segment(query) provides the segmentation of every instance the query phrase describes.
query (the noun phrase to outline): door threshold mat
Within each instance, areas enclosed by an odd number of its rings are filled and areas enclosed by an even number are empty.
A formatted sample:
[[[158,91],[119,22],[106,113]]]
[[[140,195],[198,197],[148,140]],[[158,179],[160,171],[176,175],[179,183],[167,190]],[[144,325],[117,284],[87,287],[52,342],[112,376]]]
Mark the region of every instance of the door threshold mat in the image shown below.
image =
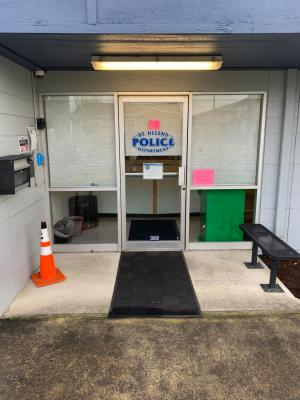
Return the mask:
[[[129,235],[128,240],[131,241],[155,241],[176,240],[180,240],[180,234],[178,229],[177,224],[175,219],[141,219],[139,220],[132,220],[131,222]]]
[[[110,308],[109,317],[168,316],[200,316],[200,311],[198,303],[186,264],[184,256],[182,252],[154,252],[124,252],[121,254],[111,307]]]

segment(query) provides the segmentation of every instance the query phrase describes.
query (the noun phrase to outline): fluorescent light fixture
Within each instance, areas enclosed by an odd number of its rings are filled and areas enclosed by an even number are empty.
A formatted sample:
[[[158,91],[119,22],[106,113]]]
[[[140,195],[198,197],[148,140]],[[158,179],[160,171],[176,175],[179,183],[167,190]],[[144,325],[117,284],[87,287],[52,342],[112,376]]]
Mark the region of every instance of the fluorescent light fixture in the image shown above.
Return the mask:
[[[166,57],[123,57],[113,56],[109,57],[93,56],[91,62],[94,69],[98,71],[109,70],[143,71],[144,70],[169,70],[167,71],[176,70],[217,70],[221,68],[223,63],[223,58],[220,56],[201,56],[181,57],[177,56],[171,57],[170,56]]]

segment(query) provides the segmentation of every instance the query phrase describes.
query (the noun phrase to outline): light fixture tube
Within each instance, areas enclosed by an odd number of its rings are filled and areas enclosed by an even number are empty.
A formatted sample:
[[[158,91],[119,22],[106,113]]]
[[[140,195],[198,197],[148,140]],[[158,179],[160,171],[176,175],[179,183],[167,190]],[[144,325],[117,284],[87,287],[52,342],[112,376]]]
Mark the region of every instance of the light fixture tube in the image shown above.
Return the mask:
[[[221,56],[199,57],[156,57],[146,58],[138,57],[134,58],[124,57],[105,57],[93,56],[91,62],[94,70],[101,71],[107,70],[114,71],[143,71],[147,70],[160,71],[197,70],[217,70],[221,68],[223,63],[223,60]]]

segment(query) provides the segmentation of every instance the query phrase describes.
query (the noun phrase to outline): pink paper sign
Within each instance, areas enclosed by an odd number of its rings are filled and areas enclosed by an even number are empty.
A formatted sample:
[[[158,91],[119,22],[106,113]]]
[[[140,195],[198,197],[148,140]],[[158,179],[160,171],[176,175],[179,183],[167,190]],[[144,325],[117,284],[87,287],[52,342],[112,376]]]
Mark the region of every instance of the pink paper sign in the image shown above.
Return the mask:
[[[149,120],[148,123],[148,129],[151,130],[159,130],[160,128],[160,120]]]
[[[213,185],[214,183],[214,169],[196,169],[192,171],[192,185],[195,186]]]

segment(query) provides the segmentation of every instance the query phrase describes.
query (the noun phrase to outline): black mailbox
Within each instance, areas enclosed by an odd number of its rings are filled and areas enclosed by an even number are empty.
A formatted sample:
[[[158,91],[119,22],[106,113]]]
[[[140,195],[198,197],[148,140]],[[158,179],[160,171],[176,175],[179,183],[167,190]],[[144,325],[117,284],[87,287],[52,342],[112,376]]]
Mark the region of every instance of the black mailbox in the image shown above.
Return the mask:
[[[15,155],[0,157],[0,195],[15,194],[19,190],[24,188],[30,186],[31,168],[31,162],[32,162],[30,154],[21,154],[19,155]]]

